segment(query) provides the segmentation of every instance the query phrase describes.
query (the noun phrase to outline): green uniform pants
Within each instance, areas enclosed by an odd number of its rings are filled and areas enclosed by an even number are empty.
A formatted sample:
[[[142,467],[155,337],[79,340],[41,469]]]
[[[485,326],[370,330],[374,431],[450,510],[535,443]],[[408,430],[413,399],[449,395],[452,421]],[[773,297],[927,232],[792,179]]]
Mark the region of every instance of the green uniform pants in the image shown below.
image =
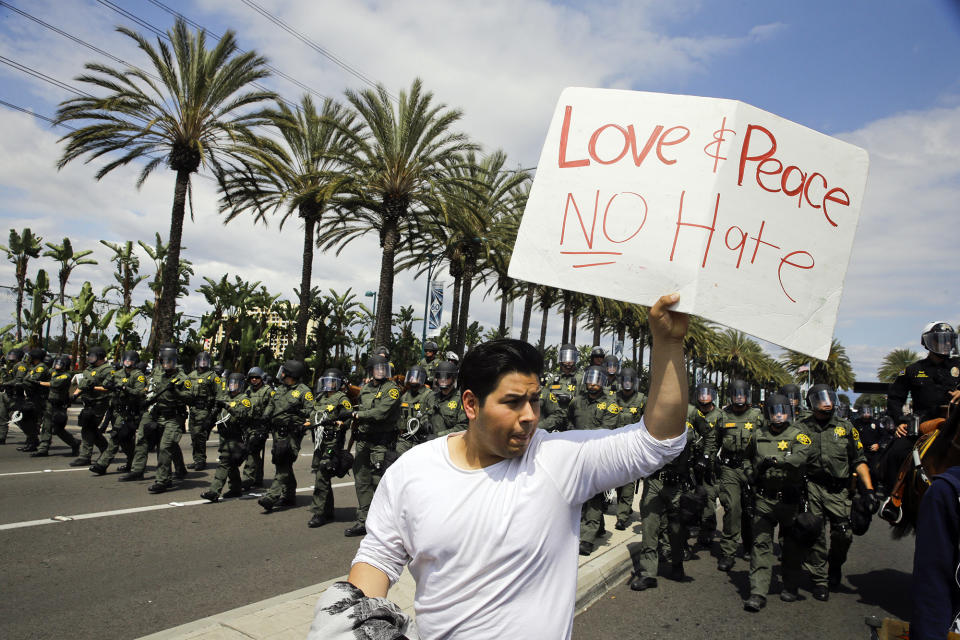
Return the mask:
[[[127,463],[132,467],[135,454],[135,449],[136,433],[132,434],[128,437],[122,440],[118,436],[115,428],[108,438],[108,445],[96,461],[96,464],[104,468],[108,467],[118,452],[122,449],[127,459]]]
[[[385,470],[385,460],[387,452],[392,448],[384,444],[376,444],[366,441],[357,441],[353,468],[358,505],[356,518],[358,523],[365,523],[369,507],[376,489]]]
[[[159,419],[158,424],[163,431],[158,448],[157,457],[158,461],[156,475],[156,482],[160,484],[172,485],[172,466],[179,470],[185,470],[183,455],[179,443],[183,433],[181,423],[174,419]]]
[[[723,521],[723,530],[720,541],[721,557],[733,557],[736,552],[742,531],[743,503],[748,497],[743,495],[744,488],[747,484],[746,472],[740,468],[735,468],[724,465],[721,469],[719,479],[719,499],[724,510]],[[744,540],[744,549],[749,548],[749,541]]]
[[[580,541],[585,542],[594,543],[602,529],[604,506],[604,493],[593,496],[582,505],[581,513],[580,532]]]
[[[716,506],[719,490],[718,484],[711,482],[705,481],[701,484],[706,493],[706,504],[703,511],[700,523],[700,531],[699,540],[703,541],[707,541],[711,539],[717,527]]]
[[[792,592],[796,591],[800,580],[803,551],[792,536],[783,534],[791,525],[798,511],[798,504],[788,504],[769,499],[758,495],[755,500],[756,512],[753,522],[753,544],[750,561],[750,593],[766,597],[769,591],[774,560],[774,529],[779,524],[782,543],[781,565],[784,589]]]
[[[205,410],[195,410],[191,409],[189,421],[189,430],[191,439],[192,453],[192,461],[195,463],[205,463],[207,458],[207,442],[213,427],[212,420],[213,417],[209,411]]]
[[[295,500],[297,483],[293,467],[299,455],[302,436],[289,435],[285,436],[278,436],[275,432],[272,458],[275,466],[275,474],[273,482],[264,496],[276,502],[282,502],[291,503]],[[277,456],[279,440],[284,440],[291,449],[287,457]]]
[[[626,524],[633,512],[632,505],[635,494],[636,482],[631,482],[617,488],[616,492],[617,496],[617,504],[616,508],[617,522],[622,524]]]
[[[22,417],[19,425],[26,437],[26,445],[39,445],[40,422],[42,415],[39,409],[34,402],[26,401],[22,410]]]
[[[851,502],[848,489],[832,491],[814,482],[807,482],[809,510],[815,515],[823,518],[824,527],[815,543],[810,547],[807,558],[806,567],[810,573],[815,586],[827,586],[828,579],[828,564],[839,568],[845,561],[854,536],[850,527]],[[828,522],[830,531],[829,552],[827,546],[826,533]]]
[[[224,438],[221,434],[219,448],[218,465],[209,489],[220,494],[227,483],[229,492],[239,492],[243,489],[240,471],[240,465],[247,455],[242,440]]]
[[[81,443],[78,458],[90,462],[95,447],[101,452],[107,448],[108,442],[99,429],[101,423],[108,409],[108,405],[100,406],[92,405],[82,409],[78,421],[81,428]]]
[[[10,414],[12,406],[12,402],[8,394],[4,391],[0,391],[0,443],[5,443],[7,436],[9,427],[8,423],[10,418]]]
[[[43,417],[42,427],[39,440],[38,452],[48,452],[51,446],[53,435],[57,435],[69,447],[74,448],[77,444],[76,438],[66,430],[67,416],[65,407],[61,408],[55,408],[48,405]]]
[[[332,483],[333,476],[325,469],[326,457],[320,455],[319,451],[314,454],[311,469],[315,476],[314,483],[313,496],[311,506],[312,513],[321,515],[328,519],[333,519],[334,513],[334,503]]]
[[[672,565],[682,564],[685,535],[685,529],[681,524],[679,517],[679,499],[682,493],[681,485],[665,484],[658,478],[646,478],[643,483],[640,506],[642,536],[639,559],[641,577],[656,577],[658,572],[660,539],[660,533],[665,524],[670,546],[669,552]]]
[[[264,459],[266,438],[252,437],[248,441],[246,461],[243,470],[243,484],[250,487],[255,486],[261,486],[263,482],[264,470]]]

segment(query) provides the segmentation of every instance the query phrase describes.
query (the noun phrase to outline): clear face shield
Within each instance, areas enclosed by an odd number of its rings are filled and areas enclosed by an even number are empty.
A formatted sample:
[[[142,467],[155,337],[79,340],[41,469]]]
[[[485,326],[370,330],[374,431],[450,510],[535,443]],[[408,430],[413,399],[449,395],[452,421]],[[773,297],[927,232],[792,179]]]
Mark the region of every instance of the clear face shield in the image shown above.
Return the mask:
[[[333,376],[325,376],[320,379],[320,389],[324,392],[333,392],[338,390],[341,385],[341,381],[339,377]]]
[[[872,407],[866,405],[861,408],[861,417],[868,419],[872,419],[874,414]]]
[[[177,365],[177,357],[175,352],[166,351],[162,351],[159,356],[159,360],[162,368],[165,371],[171,371],[175,369]]]
[[[785,403],[778,403],[767,406],[767,418],[774,424],[785,424],[794,420],[794,413],[792,405],[788,401]]]
[[[584,372],[583,382],[588,391],[595,393],[601,390],[606,382],[606,376],[601,369],[591,367]]]
[[[732,404],[737,405],[746,405],[748,400],[747,397],[748,394],[746,389],[740,388],[735,388],[730,391],[730,399]]]
[[[620,385],[623,391],[630,392],[636,389],[637,385],[637,380],[636,376],[632,374],[622,375],[620,379]]]
[[[705,385],[698,385],[696,388],[696,396],[698,404],[702,406],[707,406],[714,403],[716,400],[716,392],[712,387]]]
[[[228,392],[232,395],[236,395],[244,390],[245,382],[243,378],[231,376],[228,380],[227,387]]]
[[[843,404],[836,404],[835,415],[840,418],[846,419],[849,414],[849,410],[847,405]]]
[[[6,361],[9,363],[15,363],[21,358],[18,358],[16,353],[12,351],[8,353],[7,353],[5,357]]]
[[[132,369],[139,362],[131,358],[124,358],[122,364],[125,369]]]
[[[576,349],[567,348],[560,351],[558,358],[561,368],[572,370],[576,363],[578,355]]]
[[[212,366],[212,358],[209,353],[204,352],[199,354],[196,359],[195,363],[195,367],[199,370],[209,370]]]
[[[455,376],[448,374],[438,374],[436,382],[437,385],[440,389],[445,391],[449,389],[454,385],[455,381]]]
[[[69,369],[69,362],[66,358],[62,358],[58,357],[53,362],[53,369],[56,371],[65,371]]]
[[[374,378],[381,381],[391,377],[392,373],[392,366],[388,363],[378,363],[373,366],[372,374]]]
[[[831,390],[820,390],[810,395],[808,399],[810,403],[810,407],[813,411],[825,413],[832,413],[838,405],[838,398],[836,392]]]
[[[95,353],[88,353],[87,357],[86,358],[86,362],[90,365],[91,365],[95,364],[98,360],[98,355]]]
[[[925,348],[930,351],[937,354],[947,356],[957,348],[957,335],[952,331],[932,331],[924,334],[922,342]]]
[[[408,386],[422,386],[425,382],[426,377],[425,370],[419,368],[408,370],[405,381]]]

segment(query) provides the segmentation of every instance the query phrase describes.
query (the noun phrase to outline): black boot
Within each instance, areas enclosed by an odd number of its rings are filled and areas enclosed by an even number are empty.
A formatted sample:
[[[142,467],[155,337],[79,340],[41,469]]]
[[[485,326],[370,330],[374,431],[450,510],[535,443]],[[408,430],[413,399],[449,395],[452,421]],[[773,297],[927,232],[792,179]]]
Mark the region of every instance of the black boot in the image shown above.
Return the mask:
[[[652,588],[656,588],[658,585],[657,579],[653,577],[644,577],[637,575],[630,581],[629,585],[630,589],[636,591],[641,591]]]
[[[312,516],[308,523],[308,527],[313,528],[318,528],[328,523],[327,519],[321,514],[317,513]]]
[[[718,561],[717,568],[719,571],[728,572],[732,569],[735,563],[735,559],[730,556],[724,556]]]
[[[220,495],[216,491],[208,490],[200,494],[200,497],[205,500],[207,500],[212,503],[215,503],[219,501]]]
[[[817,585],[813,587],[812,594],[813,598],[819,601],[823,602],[828,601],[829,597],[829,591],[827,587],[823,585]]]
[[[77,458],[70,462],[67,466],[74,467],[88,466],[91,464],[91,460],[88,457],[87,459],[81,458]]]
[[[346,530],[344,532],[345,537],[351,537],[364,536],[367,532],[364,524],[358,522]]]
[[[105,474],[107,470],[107,467],[98,464],[94,464],[89,467],[89,471],[96,475],[101,476]]]
[[[156,494],[166,492],[172,487],[166,483],[156,482],[148,487],[148,492]]]
[[[29,443],[22,447],[17,449],[27,453],[34,452],[38,450],[38,445],[35,443]]]
[[[31,457],[35,458],[44,457],[48,457],[49,455],[48,451],[43,451],[39,450],[32,453]]]
[[[257,502],[266,512],[271,512],[276,505],[275,501],[271,498],[267,496],[262,496],[264,497],[259,498]]]
[[[828,586],[830,590],[836,590],[840,585],[842,576],[841,571],[841,566],[830,563],[828,567]]]
[[[744,603],[744,610],[751,612],[759,612],[766,604],[766,599],[764,596],[757,594],[751,594],[749,598]]]
[[[136,481],[143,480],[144,476],[143,472],[128,472],[119,478],[118,480],[123,482],[132,481]]]

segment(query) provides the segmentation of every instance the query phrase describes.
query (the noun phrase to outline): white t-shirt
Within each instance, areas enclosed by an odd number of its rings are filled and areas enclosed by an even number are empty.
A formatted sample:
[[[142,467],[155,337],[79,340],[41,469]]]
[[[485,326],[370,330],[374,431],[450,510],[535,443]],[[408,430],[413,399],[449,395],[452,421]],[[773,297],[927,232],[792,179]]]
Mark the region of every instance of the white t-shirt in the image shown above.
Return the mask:
[[[352,563],[365,562],[385,572],[393,585],[407,563],[416,583],[415,610],[422,639],[563,639],[571,636],[576,593],[581,504],[592,496],[654,472],[684,449],[686,434],[661,442],[652,437],[642,422],[615,430],[578,430],[552,434],[537,429],[523,457],[505,460],[479,470],[463,470],[452,463],[446,438],[439,438],[411,449],[389,468],[378,486],[366,520],[367,533]]]

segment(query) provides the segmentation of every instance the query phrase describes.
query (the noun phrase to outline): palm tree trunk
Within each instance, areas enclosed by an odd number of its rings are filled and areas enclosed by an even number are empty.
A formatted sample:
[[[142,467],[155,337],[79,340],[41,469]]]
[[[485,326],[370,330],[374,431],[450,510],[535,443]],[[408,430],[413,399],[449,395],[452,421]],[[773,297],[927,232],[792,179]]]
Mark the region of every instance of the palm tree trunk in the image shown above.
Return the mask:
[[[500,284],[501,295],[499,323],[499,334],[504,337],[506,336],[506,321],[508,301],[508,292],[509,282],[503,281]]]
[[[61,314],[61,349],[65,349],[67,344],[66,333],[66,314]],[[59,296],[59,303],[61,306],[65,306],[65,296],[66,280],[61,274],[59,285],[60,283]]]
[[[457,341],[459,325],[459,320],[461,285],[461,273],[454,274],[453,297],[451,311],[451,317],[450,328],[448,336],[448,343],[451,350],[453,350]]]
[[[571,312],[570,340],[568,341],[572,344],[576,345],[577,337],[576,338],[577,333],[578,319],[576,312]]]
[[[600,345],[602,329],[602,318],[600,312],[596,311],[594,315],[593,342],[593,346]]]
[[[190,171],[182,169],[177,171],[174,198],[171,216],[171,224],[168,242],[168,250],[162,274],[162,287],[157,312],[157,339],[162,342],[167,342],[173,340],[173,328],[175,317],[176,301],[179,290],[179,275],[181,245],[186,199],[190,176]]]
[[[462,280],[461,307],[459,318],[460,328],[458,332],[458,339],[455,351],[462,357],[465,347],[466,336],[469,320],[469,308],[472,289],[472,281],[474,265],[472,260],[468,260],[464,267],[464,272]]]
[[[567,291],[563,291],[563,323],[561,343],[564,344],[572,342],[570,338],[571,311],[570,308],[570,297]]]
[[[22,341],[22,319],[23,301],[27,268],[27,260],[25,257],[22,262],[16,265],[17,294],[16,303],[16,333],[18,342]]]
[[[391,337],[392,315],[392,301],[395,265],[395,254],[400,235],[397,216],[388,214],[384,222],[383,246],[376,318],[376,328],[374,336],[374,346],[387,345]]]
[[[528,284],[524,303],[523,316],[520,339],[524,341],[528,340],[534,297],[535,288],[533,284]]]
[[[312,211],[308,211],[306,207],[300,206],[300,214],[304,221],[304,235],[300,289],[299,306],[297,313],[296,330],[296,336],[294,346],[294,358],[301,361],[304,359],[308,317],[309,315],[314,239],[314,233],[316,221],[316,217]]]
[[[538,347],[542,354],[545,349],[545,344],[549,314],[550,304],[542,304],[542,315],[540,333]]]

